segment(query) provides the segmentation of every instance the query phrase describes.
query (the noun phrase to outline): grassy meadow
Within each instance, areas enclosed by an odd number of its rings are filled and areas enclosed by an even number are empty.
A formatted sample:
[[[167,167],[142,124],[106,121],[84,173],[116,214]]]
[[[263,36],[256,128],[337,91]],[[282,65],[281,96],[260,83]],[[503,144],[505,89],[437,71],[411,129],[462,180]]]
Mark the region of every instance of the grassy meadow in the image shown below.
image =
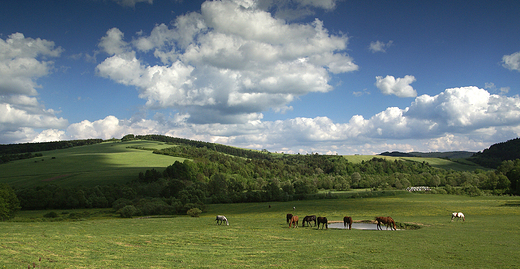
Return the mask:
[[[455,268],[514,268],[520,263],[520,234],[518,227],[520,220],[520,197],[478,197],[416,194],[403,192],[395,196],[349,199],[311,200],[286,202],[208,205],[207,211],[197,218],[185,216],[125,219],[109,217],[91,218],[81,221],[39,222],[26,222],[31,218],[41,217],[45,211],[24,211],[13,221],[0,223],[0,257],[5,268],[26,268],[34,263],[39,268],[245,268],[283,267],[288,268]],[[325,216],[331,221],[341,220],[345,215],[352,216],[354,220],[368,220],[378,216],[392,216],[397,222],[418,224],[422,228],[415,230],[384,231],[331,229],[323,230],[309,227],[289,228],[285,221],[287,212],[301,216],[310,215]],[[216,214],[225,214],[231,222],[229,226],[215,224]],[[466,221],[449,221],[453,211],[465,212]],[[104,212],[110,216],[108,209]]]
[[[43,157],[15,161],[2,164],[2,172],[0,176],[0,182],[9,184],[13,187],[31,187],[51,183],[69,187],[81,185],[86,186],[93,186],[114,183],[125,183],[137,177],[139,173],[154,168],[161,171],[178,160],[185,160],[181,158],[155,154],[150,150],[135,149],[127,147],[137,147],[151,149],[161,149],[173,146],[164,143],[151,141],[130,141],[128,142],[106,142],[99,144],[76,147],[51,151],[42,151]]]

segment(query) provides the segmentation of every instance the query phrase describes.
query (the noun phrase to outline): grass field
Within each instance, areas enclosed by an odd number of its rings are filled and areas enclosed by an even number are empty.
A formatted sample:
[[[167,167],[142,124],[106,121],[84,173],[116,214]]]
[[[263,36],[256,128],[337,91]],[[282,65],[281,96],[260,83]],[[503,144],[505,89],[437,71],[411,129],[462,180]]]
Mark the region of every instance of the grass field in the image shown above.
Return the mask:
[[[37,268],[220,268],[263,268],[268,267],[307,268],[515,268],[520,262],[520,234],[518,227],[520,216],[520,197],[476,197],[403,193],[395,196],[373,198],[278,202],[269,204],[265,203],[209,205],[207,211],[198,218],[187,217],[130,219],[108,218],[69,222],[0,222],[0,257],[5,268],[26,268],[34,262]],[[398,222],[415,223],[423,227],[417,230],[381,231],[303,228],[290,229],[284,220],[287,212],[303,216],[313,214],[326,217],[330,220],[341,220],[344,215],[352,216],[354,220],[373,219],[377,215],[391,216]],[[230,226],[217,226],[214,220],[216,214],[225,214],[230,222]],[[453,211],[463,211],[467,221],[449,221]],[[27,211],[20,214],[18,220],[42,215],[46,212]]]
[[[185,159],[155,154],[148,150],[141,150],[126,147],[136,147],[160,149],[173,146],[162,143],[151,141],[130,141],[128,142],[107,142],[98,144],[51,151],[40,152],[45,156],[39,158],[35,158],[10,162],[1,166],[0,182],[9,184],[13,187],[30,187],[45,184],[50,182],[64,186],[93,186],[111,183],[124,183],[137,177],[139,173],[153,168],[161,170],[179,160]]]

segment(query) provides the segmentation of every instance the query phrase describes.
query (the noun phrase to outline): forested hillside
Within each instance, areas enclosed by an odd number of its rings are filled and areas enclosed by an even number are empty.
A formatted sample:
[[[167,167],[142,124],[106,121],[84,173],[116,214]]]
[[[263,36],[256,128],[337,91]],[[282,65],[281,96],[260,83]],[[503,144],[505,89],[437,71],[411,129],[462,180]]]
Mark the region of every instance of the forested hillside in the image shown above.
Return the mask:
[[[520,159],[520,138],[516,138],[505,142],[495,144],[484,150],[473,155],[470,159],[471,161],[486,167],[497,168],[503,161]]]

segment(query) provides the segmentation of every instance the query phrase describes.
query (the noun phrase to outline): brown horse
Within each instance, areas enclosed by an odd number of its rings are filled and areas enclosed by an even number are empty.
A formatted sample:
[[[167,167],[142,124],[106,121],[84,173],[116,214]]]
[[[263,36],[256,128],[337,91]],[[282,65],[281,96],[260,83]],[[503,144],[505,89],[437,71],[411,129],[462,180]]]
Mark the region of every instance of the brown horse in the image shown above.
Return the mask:
[[[306,227],[305,226],[306,221],[308,224],[308,225],[312,227],[311,221],[314,221],[314,226],[316,226],[316,217],[315,215],[311,215],[309,216],[305,216],[302,222],[302,227]]]
[[[322,226],[322,230],[325,225],[326,229],[328,229],[328,221],[326,217],[319,217],[317,218],[318,226],[318,230],[321,222]]]
[[[286,215],[286,222],[289,223],[291,219],[293,216],[293,215],[289,213],[289,214]]]
[[[382,230],[381,225],[381,223],[385,224],[388,230],[388,226],[389,227],[393,228],[393,230],[396,230],[396,225],[394,220],[389,216],[387,217],[376,217],[375,220],[377,221],[377,225],[376,229],[378,230]]]
[[[289,223],[289,229],[291,226],[291,224],[293,224],[293,228],[299,227],[298,226],[299,219],[298,216],[292,216],[292,217]]]
[[[343,220],[344,224],[344,227],[347,227],[347,223],[349,226],[349,230],[351,230],[353,221],[351,217],[347,216],[345,216]]]

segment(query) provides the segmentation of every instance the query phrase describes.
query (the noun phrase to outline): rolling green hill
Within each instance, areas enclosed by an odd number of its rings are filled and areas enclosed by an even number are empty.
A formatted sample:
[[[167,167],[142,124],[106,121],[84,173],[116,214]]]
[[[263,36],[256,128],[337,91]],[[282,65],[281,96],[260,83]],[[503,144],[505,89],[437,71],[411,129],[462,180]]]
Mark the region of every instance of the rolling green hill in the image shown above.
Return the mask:
[[[2,171],[0,178],[0,183],[7,183],[14,187],[33,187],[51,183],[66,187],[78,186],[80,185],[88,187],[117,183],[124,183],[136,178],[139,173],[147,170],[154,169],[161,171],[178,160],[182,161],[185,158],[175,157],[152,153],[152,149],[162,149],[172,147],[172,144],[158,141],[141,140],[123,141],[115,141],[105,142],[97,144],[47,151],[42,151],[42,157],[28,159],[9,162],[1,165]],[[469,162],[465,163],[439,158],[407,157],[397,157],[374,155],[344,155],[349,162],[356,164],[370,160],[375,157],[391,160],[401,160],[417,162],[425,162],[434,167],[459,171],[472,171],[485,168]]]
[[[140,172],[150,169],[162,170],[176,161],[185,159],[165,155],[153,154],[151,150],[136,149],[134,148],[159,149],[173,146],[161,142],[137,140],[124,142],[106,142],[98,144],[47,151],[42,151],[42,157],[28,159],[9,162],[1,165],[0,182],[9,184],[14,187],[32,187],[52,183],[67,187],[83,185],[88,187],[98,185],[127,182],[137,177]]]

